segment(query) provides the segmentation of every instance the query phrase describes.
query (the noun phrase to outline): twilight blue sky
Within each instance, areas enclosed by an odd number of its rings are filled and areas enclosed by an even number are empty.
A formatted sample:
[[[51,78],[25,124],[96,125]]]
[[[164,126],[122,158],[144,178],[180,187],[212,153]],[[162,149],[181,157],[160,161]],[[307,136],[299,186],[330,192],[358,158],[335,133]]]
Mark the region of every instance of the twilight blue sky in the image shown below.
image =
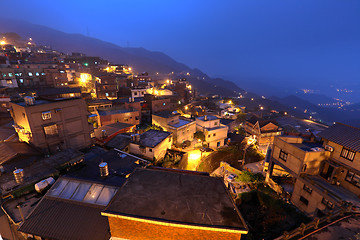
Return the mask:
[[[360,83],[360,0],[217,0],[166,0],[162,1],[152,0],[104,0],[100,1],[86,0],[50,0],[42,1],[0,0],[1,14],[9,18],[16,18],[51,27],[68,33],[80,33],[118,44],[122,46],[141,47],[151,50],[164,52],[178,61],[200,69],[211,76],[220,76],[238,83],[239,87],[245,87],[251,90],[260,85],[254,84],[260,82],[273,88],[310,88],[323,86],[350,87]]]

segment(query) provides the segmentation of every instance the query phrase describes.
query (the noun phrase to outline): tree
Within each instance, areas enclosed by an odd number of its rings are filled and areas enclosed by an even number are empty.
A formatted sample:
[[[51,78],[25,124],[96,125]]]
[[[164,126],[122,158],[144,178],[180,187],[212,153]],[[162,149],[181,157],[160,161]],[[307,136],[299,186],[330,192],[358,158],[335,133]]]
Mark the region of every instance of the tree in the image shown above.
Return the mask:
[[[198,131],[194,133],[194,138],[202,141],[203,143],[205,140],[205,136],[203,132],[199,131]]]
[[[151,129],[155,130],[164,131],[162,127],[161,127],[157,125],[154,124],[150,125],[144,130],[147,131]]]

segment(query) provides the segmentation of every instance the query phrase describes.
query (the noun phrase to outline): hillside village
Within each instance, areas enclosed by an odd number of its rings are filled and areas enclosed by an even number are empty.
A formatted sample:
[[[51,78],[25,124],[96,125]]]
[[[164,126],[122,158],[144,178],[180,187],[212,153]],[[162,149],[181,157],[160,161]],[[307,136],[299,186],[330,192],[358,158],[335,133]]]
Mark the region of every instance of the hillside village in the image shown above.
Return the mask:
[[[191,84],[189,72],[151,73],[135,71],[126,63],[114,63],[97,56],[88,56],[82,53],[65,54],[49,47],[38,45],[34,39],[23,39],[15,33],[5,33],[0,40],[0,239],[169,239],[297,239],[343,219],[353,221],[360,227],[359,211],[360,203],[360,129],[339,122],[329,126],[310,118],[301,118],[266,104],[266,97],[243,93],[233,97],[205,93]],[[358,234],[344,227],[339,230],[345,237]]]

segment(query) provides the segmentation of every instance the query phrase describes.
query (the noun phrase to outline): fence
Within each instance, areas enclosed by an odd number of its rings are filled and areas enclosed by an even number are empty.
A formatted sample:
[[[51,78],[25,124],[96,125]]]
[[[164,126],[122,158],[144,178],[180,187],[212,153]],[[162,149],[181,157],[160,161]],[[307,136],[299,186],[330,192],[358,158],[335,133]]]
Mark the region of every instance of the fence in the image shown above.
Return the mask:
[[[339,209],[333,211],[327,212],[329,213],[325,216],[321,218],[316,218],[311,222],[307,224],[302,223],[299,227],[289,232],[284,232],[282,236],[281,236],[275,239],[277,240],[286,240],[295,238],[300,239],[302,239],[310,235],[316,231],[319,230],[319,225],[321,225],[324,223],[329,223],[333,221],[337,218],[342,217],[347,213],[351,212],[351,205],[348,206],[339,208]],[[312,229],[315,231],[312,231],[305,236],[305,232]],[[341,219],[337,219],[334,223],[343,219],[344,218],[339,218]],[[324,226],[325,227],[328,225]]]

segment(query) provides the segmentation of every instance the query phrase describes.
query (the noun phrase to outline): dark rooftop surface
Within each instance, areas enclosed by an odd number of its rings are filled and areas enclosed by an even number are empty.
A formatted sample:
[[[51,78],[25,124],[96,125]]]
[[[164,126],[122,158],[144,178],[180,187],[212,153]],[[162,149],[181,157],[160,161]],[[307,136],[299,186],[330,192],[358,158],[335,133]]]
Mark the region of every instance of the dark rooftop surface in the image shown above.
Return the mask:
[[[23,158],[8,162],[5,166],[4,164],[5,173],[0,176],[0,195],[4,195],[23,186],[35,183],[55,173],[58,173],[58,167],[70,163],[74,163],[83,159],[83,153],[79,151],[71,149],[66,150],[62,151],[48,157],[44,157],[42,158],[38,157],[31,159]],[[16,183],[14,176],[12,171],[15,170],[15,167],[24,169],[24,181],[20,184]]]
[[[358,128],[339,123],[336,123],[320,133],[319,136],[323,138],[336,143],[343,146],[350,148],[350,149],[355,151],[360,152],[360,129]]]
[[[114,150],[111,150],[107,152],[103,152],[99,155],[91,157],[87,157],[85,154],[85,160],[83,166],[73,171],[69,172],[66,176],[96,182],[103,184],[118,186],[122,186],[126,180],[126,175],[132,173],[136,168],[140,168],[146,166],[148,162],[138,157],[130,155],[130,154]],[[109,172],[109,176],[105,177],[101,177],[100,174],[99,165],[102,161],[108,163]]]
[[[216,120],[219,119],[215,116],[207,115],[207,120],[204,120],[204,118],[205,116],[198,117],[199,120],[204,121]]]
[[[38,90],[37,93],[40,96],[55,95],[59,94],[74,93],[81,93],[81,91],[80,87],[59,87],[57,88],[47,88]]]
[[[99,109],[97,110],[100,116],[104,116],[116,114],[120,114],[124,113],[133,112],[133,111],[125,109],[118,109],[114,110],[116,109],[100,110]]]
[[[19,231],[44,237],[50,239],[73,240],[106,240],[110,238],[109,227],[107,217],[101,216],[102,206],[66,200],[45,196],[33,210],[20,227]]]
[[[102,126],[94,130],[96,138],[98,138],[100,139],[102,135],[102,132],[104,129],[108,137],[115,133],[121,130],[134,126],[136,125],[130,124],[117,122],[117,123],[110,124],[108,125]]]
[[[314,151],[312,152],[321,151],[325,151],[325,148],[324,150],[321,143],[308,142],[304,142],[302,143],[290,143],[293,145],[299,148],[304,151],[310,152]]]
[[[175,111],[160,111],[162,112],[153,113],[153,115],[158,116],[164,118],[168,118],[172,117],[176,115],[181,115]]]
[[[40,153],[28,145],[28,144],[20,142],[0,142],[0,164],[3,164],[12,159],[18,156],[37,156],[41,155]]]
[[[26,218],[32,210],[41,199],[42,196],[38,194],[33,192],[33,193],[28,194],[15,199],[10,199],[6,201],[2,204],[2,207],[15,223],[18,223],[22,221],[21,215],[19,210],[17,206],[20,206],[24,217]]]
[[[358,215],[359,216],[354,216],[348,217],[335,223],[330,223],[330,225],[324,228],[319,231],[304,238],[304,239],[309,240],[328,240],[349,239],[354,240],[359,239],[360,220],[360,216]]]
[[[78,98],[74,97],[75,98],[60,98],[44,100],[46,99],[35,99],[34,104],[32,105],[27,105],[24,101],[16,102],[12,102],[14,103],[21,106],[26,107],[30,107],[39,105],[48,104],[61,101],[68,101],[81,99],[82,98]]]
[[[169,136],[171,135],[171,133],[166,131],[163,131],[151,129],[145,132],[140,135],[140,145],[143,146],[150,147],[154,147],[161,143],[161,142]]]
[[[235,121],[231,119],[220,119],[220,123],[226,125],[230,124],[231,123]]]
[[[205,176],[201,176],[189,173],[147,169],[136,169],[130,176],[128,180],[113,198],[104,212],[114,214],[175,223],[202,226],[240,230],[245,230],[246,227],[237,209],[225,187],[221,179]]]
[[[122,150],[128,146],[131,141],[131,137],[127,135],[121,134],[116,135],[116,136],[106,143],[105,142],[105,147],[108,148],[116,148],[120,150]]]

